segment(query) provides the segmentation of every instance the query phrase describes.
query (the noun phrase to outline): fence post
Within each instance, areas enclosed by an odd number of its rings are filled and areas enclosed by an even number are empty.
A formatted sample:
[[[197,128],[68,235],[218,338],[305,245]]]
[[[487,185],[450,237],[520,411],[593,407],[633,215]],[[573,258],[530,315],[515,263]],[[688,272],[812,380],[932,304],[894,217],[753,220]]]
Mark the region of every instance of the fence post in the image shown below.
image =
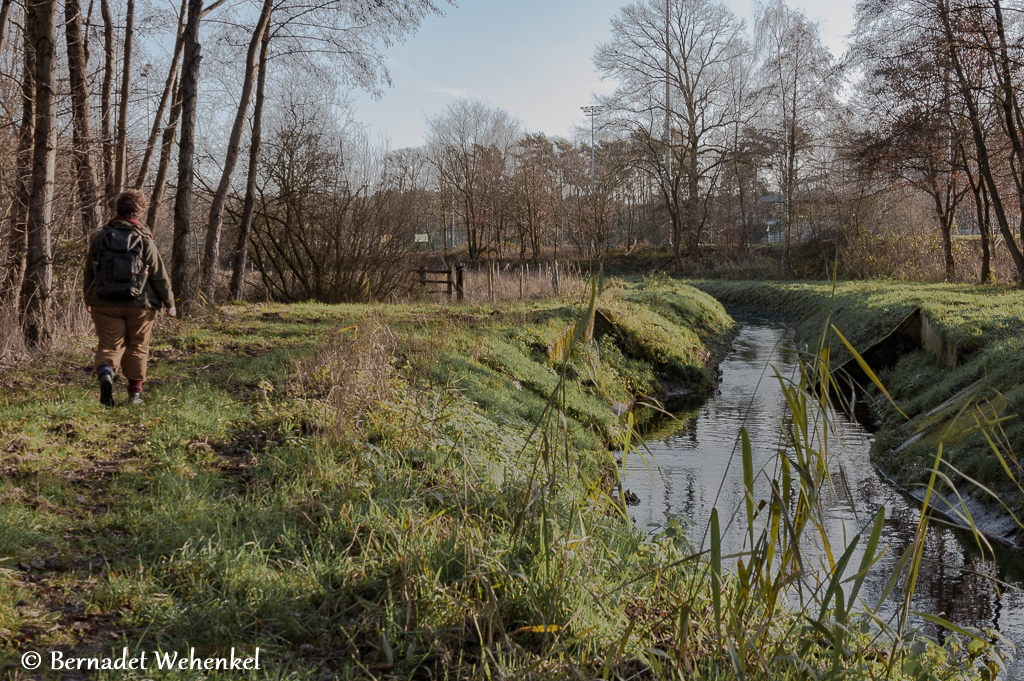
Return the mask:
[[[421,287],[425,288],[427,284],[426,277],[426,270],[421,268],[417,271],[419,271],[420,279],[420,283]]]
[[[447,294],[450,300],[454,297],[454,287],[456,274],[455,273],[455,266],[453,263],[449,268],[447,276]]]
[[[524,267],[525,266],[521,265],[519,275],[519,295],[520,301],[524,300],[524,282],[525,276]]]
[[[494,301],[494,269],[492,264],[489,260],[487,263],[487,271],[488,293],[489,301],[493,303]]]
[[[458,264],[455,268],[455,280],[456,296],[458,301],[464,301],[464,265]]]
[[[552,268],[552,288],[555,295],[559,295],[559,278],[558,265],[557,261],[553,261]]]

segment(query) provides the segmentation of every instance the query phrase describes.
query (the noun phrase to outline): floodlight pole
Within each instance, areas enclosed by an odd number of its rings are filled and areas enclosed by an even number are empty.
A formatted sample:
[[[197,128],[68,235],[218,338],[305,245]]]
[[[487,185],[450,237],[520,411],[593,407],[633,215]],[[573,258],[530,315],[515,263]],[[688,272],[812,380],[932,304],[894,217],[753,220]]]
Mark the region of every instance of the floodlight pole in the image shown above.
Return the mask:
[[[592,187],[595,182],[595,118],[604,108],[600,106],[585,106],[580,108],[591,120],[592,133],[591,146],[591,155]]]

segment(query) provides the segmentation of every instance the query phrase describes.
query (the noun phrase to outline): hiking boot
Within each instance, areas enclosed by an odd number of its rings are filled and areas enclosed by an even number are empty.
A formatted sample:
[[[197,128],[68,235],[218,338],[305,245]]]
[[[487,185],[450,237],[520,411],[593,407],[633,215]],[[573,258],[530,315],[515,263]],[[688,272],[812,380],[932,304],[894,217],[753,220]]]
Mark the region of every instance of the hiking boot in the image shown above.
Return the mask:
[[[128,392],[128,403],[131,405],[140,405],[144,403],[144,401],[141,396],[141,393]]]
[[[107,365],[102,365],[98,371],[98,375],[101,393],[100,398],[101,405],[108,407],[114,406],[113,391],[113,383],[115,374],[113,368]]]

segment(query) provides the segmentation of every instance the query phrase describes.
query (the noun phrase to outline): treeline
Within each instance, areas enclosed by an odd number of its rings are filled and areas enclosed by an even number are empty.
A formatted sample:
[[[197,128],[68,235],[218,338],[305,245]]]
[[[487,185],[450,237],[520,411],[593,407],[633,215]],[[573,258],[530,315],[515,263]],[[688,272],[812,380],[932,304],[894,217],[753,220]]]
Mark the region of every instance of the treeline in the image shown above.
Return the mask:
[[[552,255],[603,259],[609,251],[665,247],[675,269],[694,269],[711,258],[743,263],[773,244],[774,270],[783,276],[823,273],[802,270],[792,248],[810,246],[838,261],[843,275],[990,281],[994,276],[1023,283],[1024,125],[1019,99],[1024,30],[1018,5],[940,0],[865,1],[857,4],[854,40],[840,60],[824,47],[816,24],[780,0],[761,6],[750,29],[725,6],[705,0],[648,0],[627,5],[612,19],[611,40],[596,47],[594,63],[617,86],[613,94],[595,99],[573,141],[528,133],[510,114],[477,101],[459,100],[430,120],[424,147],[394,151],[373,146],[346,112],[341,91],[354,86],[373,90],[387,80],[381,49],[441,7],[430,0],[392,4],[315,0],[248,2],[183,0],[175,13],[139,0],[82,4],[78,0],[1,0],[0,90],[3,94],[0,185],[3,195],[4,305],[16,305],[30,342],[43,338],[51,305],[72,295],[83,238],[100,224],[112,198],[125,187],[144,189],[152,195],[148,221],[172,262],[174,285],[183,307],[196,300],[243,296],[248,287],[272,299],[333,301],[388,297],[403,288],[406,258],[455,249],[471,257],[537,260]]]
[[[628,252],[638,243],[669,247],[675,268],[701,272],[707,260],[750,260],[754,244],[774,244],[774,274],[823,276],[831,269],[806,269],[790,255],[794,244],[822,255],[817,266],[837,258],[841,275],[928,279],[1024,282],[1021,211],[1024,200],[1024,120],[1019,105],[1024,34],[1019,2],[1004,22],[1001,0],[980,4],[938,0],[859,3],[849,51],[838,60],[823,45],[817,24],[779,0],[760,6],[750,31],[727,7],[705,0],[650,0],[626,5],[612,21],[612,39],[596,47],[595,67],[619,87],[586,109],[590,126],[580,126],[574,142],[523,133],[513,118],[480,102],[460,101],[430,120],[424,165],[433,171],[425,189],[435,194],[436,233],[446,245],[463,241],[469,254],[537,259],[544,248],[601,260],[610,247]]]
[[[267,112],[268,83],[303,84],[305,94],[281,88],[300,110],[315,102],[312,93],[336,93],[339,88],[358,86],[375,92],[388,77],[381,50],[393,40],[416,30],[424,15],[441,11],[433,0],[411,0],[400,3],[366,3],[343,0],[182,1],[175,14],[145,0],[110,1],[0,0],[0,90],[3,94],[0,147],[0,190],[3,194],[4,305],[17,310],[28,344],[40,344],[51,330],[55,304],[74,301],[85,238],[100,225],[117,194],[130,187],[151,192],[148,225],[167,246],[174,290],[184,311],[197,300],[217,298],[222,264],[233,269],[230,295],[240,295],[252,243],[279,252],[278,242],[289,241],[296,205],[280,186],[272,189],[274,200],[269,200],[267,183],[280,178],[260,177],[263,118],[266,114],[278,137],[294,133],[281,127],[289,108]],[[350,221],[382,220],[372,205],[387,188],[382,177],[356,187],[360,173],[346,169],[346,179],[331,174],[331,183],[313,186],[314,193],[336,202],[317,205],[318,213],[351,211]],[[323,286],[300,270],[305,297],[316,297]],[[259,238],[274,216],[289,226],[266,241]],[[248,143],[248,168],[243,182],[235,183],[244,142]],[[230,249],[221,249],[227,219],[238,236]],[[317,268],[320,244],[304,242]],[[360,282],[368,292],[378,283],[372,276]],[[297,180],[316,183],[323,174]]]

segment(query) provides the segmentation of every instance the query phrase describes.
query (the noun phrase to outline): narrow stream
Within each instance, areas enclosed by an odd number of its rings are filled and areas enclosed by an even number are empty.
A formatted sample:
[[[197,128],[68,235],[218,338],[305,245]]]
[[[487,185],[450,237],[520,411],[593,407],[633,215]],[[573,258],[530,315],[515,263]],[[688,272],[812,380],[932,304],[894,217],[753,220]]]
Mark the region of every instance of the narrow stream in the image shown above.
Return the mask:
[[[723,529],[731,516],[734,520],[723,532],[723,555],[742,550],[746,515],[734,512],[743,505],[743,481],[738,442],[741,427],[746,426],[751,441],[755,474],[764,467],[770,476],[776,464],[785,401],[771,364],[785,377],[794,377],[797,367],[793,353],[786,351],[793,346],[793,331],[782,324],[748,320],[742,326],[726,359],[721,363],[722,379],[718,393],[688,404],[671,405],[675,418],[663,418],[645,434],[649,461],[627,457],[625,483],[642,501],[630,511],[638,527],[646,526],[651,533],[661,532],[672,518],[687,525],[693,544],[701,546],[713,507],[718,507]],[[958,625],[996,628],[1016,645],[1019,657],[1024,655],[1024,555],[1008,548],[997,551],[996,562],[982,560],[968,533],[932,524],[926,542],[925,556],[912,610],[940,614]],[[846,546],[851,538],[863,529],[867,535],[879,506],[885,506],[885,521],[881,544],[889,548],[870,573],[860,593],[866,602],[874,605],[916,531],[920,505],[882,478],[869,460],[872,436],[856,423],[842,421],[839,442],[831,442],[829,467],[835,490],[827,516],[827,534],[832,547]],[[768,498],[768,482],[759,474],[755,499]],[[892,614],[899,597],[896,593],[881,610]],[[929,636],[941,635],[933,625],[917,621]],[[1024,660],[1010,667],[1017,677],[1024,678]],[[1008,583],[999,589],[987,575]],[[851,566],[859,565],[862,553],[853,557]]]

